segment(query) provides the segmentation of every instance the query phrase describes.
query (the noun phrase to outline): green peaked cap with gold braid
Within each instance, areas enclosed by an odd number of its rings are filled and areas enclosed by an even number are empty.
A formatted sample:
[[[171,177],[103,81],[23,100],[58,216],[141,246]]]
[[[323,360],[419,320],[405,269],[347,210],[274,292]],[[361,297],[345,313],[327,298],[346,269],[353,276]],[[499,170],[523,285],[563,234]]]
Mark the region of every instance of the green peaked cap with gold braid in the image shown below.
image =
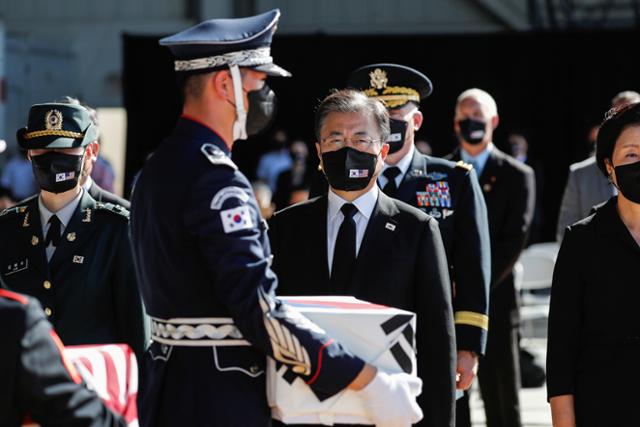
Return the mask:
[[[80,105],[61,103],[45,103],[33,105],[30,109],[27,126],[17,131],[17,140],[21,148],[26,149],[59,148],[68,148],[83,147],[98,139],[98,131],[92,121],[89,111]]]

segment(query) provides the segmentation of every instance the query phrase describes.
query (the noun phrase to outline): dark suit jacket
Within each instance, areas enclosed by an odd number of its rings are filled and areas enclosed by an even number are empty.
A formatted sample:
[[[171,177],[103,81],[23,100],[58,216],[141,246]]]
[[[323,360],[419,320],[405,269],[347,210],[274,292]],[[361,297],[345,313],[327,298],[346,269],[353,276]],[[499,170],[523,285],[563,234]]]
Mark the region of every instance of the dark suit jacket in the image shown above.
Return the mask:
[[[111,203],[115,205],[119,205],[125,207],[128,211],[130,208],[130,202],[127,200],[98,186],[94,180],[88,190],[88,191],[92,198],[98,202],[107,203]]]
[[[61,238],[61,242],[49,262],[47,261],[38,204],[38,195],[30,198],[13,208],[4,211],[0,216],[0,274],[6,286],[13,291],[27,294],[38,299],[49,314],[48,318],[66,345],[118,343],[126,343],[141,357],[146,341],[143,309],[136,278],[128,233],[128,211],[117,206],[98,203],[85,191]]]
[[[488,212],[491,247],[491,269],[492,273],[491,288],[490,318],[494,316],[496,321],[504,320],[505,316],[510,316],[513,323],[518,323],[516,296],[513,279],[512,270],[525,244],[534,212],[535,202],[535,179],[533,169],[494,147],[479,178],[479,182],[485,197]],[[455,161],[460,159],[460,153],[456,151],[450,157]]]
[[[417,312],[418,373],[424,381],[422,394],[418,400],[425,414],[423,425],[436,426],[452,426],[455,384],[454,380],[456,353],[449,279],[445,254],[437,223],[433,218],[400,201],[388,197],[380,192],[378,202],[368,223],[358,256],[354,277],[346,293],[360,299]],[[283,295],[330,295],[336,293],[330,288],[327,254],[327,196],[322,196],[277,212],[271,222],[270,235],[274,256],[273,268],[279,279],[278,294]]]

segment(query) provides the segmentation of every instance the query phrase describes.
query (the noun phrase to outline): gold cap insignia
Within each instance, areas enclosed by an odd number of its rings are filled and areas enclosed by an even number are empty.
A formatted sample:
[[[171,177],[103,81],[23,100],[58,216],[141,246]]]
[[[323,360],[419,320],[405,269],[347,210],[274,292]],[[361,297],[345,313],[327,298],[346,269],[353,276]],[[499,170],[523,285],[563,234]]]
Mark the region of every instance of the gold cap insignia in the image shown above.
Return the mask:
[[[67,240],[70,242],[72,242],[76,240],[76,234],[75,232],[71,232],[67,234]]]
[[[369,73],[370,79],[370,85],[371,87],[379,90],[384,88],[387,86],[388,80],[386,71],[379,68],[376,68],[375,70]]]
[[[45,116],[45,128],[48,130],[62,130],[63,117],[60,111],[54,109],[47,112]]]
[[[35,236],[32,236],[31,243],[34,247],[35,246],[39,243],[39,241],[38,237],[34,235]]]

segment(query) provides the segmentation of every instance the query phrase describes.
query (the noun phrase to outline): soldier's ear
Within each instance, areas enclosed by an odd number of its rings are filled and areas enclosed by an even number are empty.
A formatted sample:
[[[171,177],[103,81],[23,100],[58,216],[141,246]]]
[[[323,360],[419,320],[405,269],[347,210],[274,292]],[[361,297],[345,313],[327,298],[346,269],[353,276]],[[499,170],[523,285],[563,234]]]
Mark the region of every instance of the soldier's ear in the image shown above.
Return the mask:
[[[229,74],[226,70],[221,70],[213,74],[212,79],[207,83],[213,85],[214,91],[218,97],[228,100],[233,90],[232,81]]]
[[[413,120],[414,131],[415,131],[419,130],[423,123],[424,117],[420,110],[416,110],[413,115],[412,121]]]

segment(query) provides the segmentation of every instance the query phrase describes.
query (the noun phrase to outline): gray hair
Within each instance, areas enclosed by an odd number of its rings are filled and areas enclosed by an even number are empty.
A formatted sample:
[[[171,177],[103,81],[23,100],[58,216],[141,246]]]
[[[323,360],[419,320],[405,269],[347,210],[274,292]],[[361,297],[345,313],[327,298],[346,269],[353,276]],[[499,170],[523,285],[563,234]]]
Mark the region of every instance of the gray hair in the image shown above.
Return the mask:
[[[376,99],[370,98],[361,92],[349,89],[335,90],[322,100],[317,109],[315,115],[315,131],[317,140],[320,141],[320,132],[327,116],[332,112],[341,113],[367,113],[373,118],[377,126],[380,135],[381,141],[386,142],[390,134],[389,119],[389,115],[387,110],[383,103]]]
[[[466,90],[459,95],[457,99],[456,105],[456,109],[459,104],[464,100],[469,98],[473,99],[483,106],[487,111],[490,117],[496,116],[498,113],[497,105],[493,97],[487,92],[481,89],[477,88],[472,88]]]

